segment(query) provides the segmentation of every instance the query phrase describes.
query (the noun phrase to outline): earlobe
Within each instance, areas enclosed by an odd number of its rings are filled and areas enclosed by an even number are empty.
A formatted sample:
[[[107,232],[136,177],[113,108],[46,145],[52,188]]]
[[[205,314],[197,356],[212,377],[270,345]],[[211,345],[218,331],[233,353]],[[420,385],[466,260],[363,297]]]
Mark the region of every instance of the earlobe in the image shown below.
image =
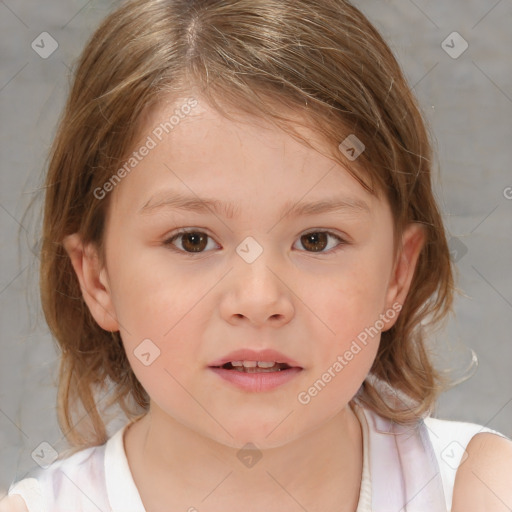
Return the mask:
[[[96,248],[91,245],[84,246],[79,234],[75,233],[66,237],[63,242],[64,247],[70,259],[79,282],[83,297],[92,315],[100,327],[106,330],[114,332],[119,330],[119,325],[116,317],[110,289],[108,283],[108,278],[106,270],[100,263]]]
[[[402,246],[397,255],[393,271],[387,293],[386,306],[389,310],[395,303],[403,304],[408,294],[415,270],[418,259],[425,242],[425,233],[424,226],[418,223],[412,223],[407,226],[402,235]],[[389,328],[394,324],[391,324],[387,327]]]

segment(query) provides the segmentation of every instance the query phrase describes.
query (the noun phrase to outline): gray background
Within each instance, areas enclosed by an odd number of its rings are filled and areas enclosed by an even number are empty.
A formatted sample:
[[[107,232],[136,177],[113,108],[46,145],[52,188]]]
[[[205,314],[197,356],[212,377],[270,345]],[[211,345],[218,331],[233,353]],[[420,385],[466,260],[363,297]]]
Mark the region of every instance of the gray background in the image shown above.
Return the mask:
[[[455,316],[431,339],[442,367],[454,369],[454,377],[462,377],[471,363],[473,348],[480,363],[469,372],[473,377],[444,394],[439,403],[437,417],[484,424],[512,437],[512,345],[511,341],[512,321],[512,200],[506,198],[507,187],[512,187],[512,74],[511,63],[512,35],[512,0],[414,0],[360,0],[355,2],[378,28],[393,49],[417,95],[436,142],[440,171],[434,182],[449,235],[458,271],[458,286],[462,293],[455,303]],[[27,0],[0,0],[2,59],[0,74],[1,155],[0,188],[1,269],[0,274],[0,496],[35,463],[29,454],[44,440],[59,450],[65,447],[55,416],[57,355],[40,311],[37,286],[37,260],[32,251],[38,218],[23,217],[29,201],[37,195],[47,153],[68,87],[70,70],[91,31],[116,3],[105,1],[52,0],[36,4]],[[45,30],[58,42],[58,48],[47,60],[40,57],[30,45]],[[449,56],[440,44],[456,30],[470,45],[457,59]],[[462,46],[447,39],[455,52]]]

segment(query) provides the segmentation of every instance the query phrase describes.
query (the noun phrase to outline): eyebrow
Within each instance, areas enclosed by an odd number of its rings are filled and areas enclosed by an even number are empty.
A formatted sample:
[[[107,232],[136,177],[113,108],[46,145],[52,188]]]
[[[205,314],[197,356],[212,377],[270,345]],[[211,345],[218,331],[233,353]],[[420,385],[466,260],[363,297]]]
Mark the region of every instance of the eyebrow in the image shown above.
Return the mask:
[[[235,204],[231,202],[225,203],[216,199],[190,196],[174,191],[158,193],[150,198],[139,210],[139,214],[148,214],[163,209],[174,209],[205,214],[211,213],[212,211],[229,219],[235,218],[239,212]],[[371,213],[368,204],[360,198],[335,197],[327,199],[305,203],[298,201],[289,201],[285,203],[279,217],[289,216],[294,217],[315,215],[325,213]]]

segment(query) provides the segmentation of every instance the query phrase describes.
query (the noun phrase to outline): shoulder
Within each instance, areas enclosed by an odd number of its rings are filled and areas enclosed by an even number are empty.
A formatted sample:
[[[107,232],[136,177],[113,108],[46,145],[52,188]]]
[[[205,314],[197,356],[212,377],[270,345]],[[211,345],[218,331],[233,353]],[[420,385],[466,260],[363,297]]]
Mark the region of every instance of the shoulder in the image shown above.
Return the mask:
[[[472,437],[466,448],[466,456],[457,471],[453,494],[453,503],[452,512],[468,512],[485,510],[487,512],[504,512],[512,510],[512,441],[492,433],[478,433]]]
[[[29,512],[25,502],[21,496],[17,495],[9,495],[0,500],[0,512]]]
[[[23,479],[13,482],[9,488],[7,497],[0,502],[0,512],[43,512],[47,510],[62,510],[62,504],[74,499],[78,489],[84,489],[88,492],[90,486],[98,487],[100,482],[94,480],[94,476],[100,474],[101,459],[92,457],[94,451],[88,448],[56,460],[48,466],[33,467]],[[94,481],[89,483],[89,479]]]
[[[43,512],[45,508],[46,499],[45,501],[40,483],[36,478],[28,477],[11,484],[9,488],[6,498],[0,502],[0,512]],[[7,508],[2,508],[3,505]]]
[[[487,427],[474,423],[440,419],[427,416],[424,421],[427,428],[428,435],[437,460],[444,491],[447,510],[454,512],[470,512],[474,510],[490,512],[504,510],[510,512],[511,508],[492,508],[491,503],[487,507],[478,505],[476,493],[486,491],[492,493],[477,477],[493,481],[493,485],[501,485],[499,481],[499,473],[506,475],[512,475],[512,467],[511,441],[504,435]],[[490,474],[488,466],[493,464],[497,475]],[[485,478],[481,473],[485,466]],[[512,481],[509,476],[509,486]]]

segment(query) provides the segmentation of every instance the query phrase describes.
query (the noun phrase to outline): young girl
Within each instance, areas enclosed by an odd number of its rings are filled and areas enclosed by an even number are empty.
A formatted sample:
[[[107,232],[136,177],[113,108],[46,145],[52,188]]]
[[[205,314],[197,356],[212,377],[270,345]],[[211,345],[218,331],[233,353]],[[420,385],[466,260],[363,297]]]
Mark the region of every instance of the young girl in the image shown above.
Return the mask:
[[[366,18],[345,0],[269,0],[131,0],[107,18],[84,49],[52,152],[47,178],[41,270],[42,301],[47,321],[62,349],[58,401],[60,426],[74,449],[54,460],[47,445],[40,455],[47,463],[11,486],[0,510],[37,512],[78,511],[331,511],[500,511],[511,509],[512,441],[480,425],[431,418],[437,398],[449,383],[431,364],[426,334],[450,312],[454,288],[444,228],[431,188],[431,148],[419,108],[389,48]],[[108,439],[105,410],[119,403],[129,422]]]

